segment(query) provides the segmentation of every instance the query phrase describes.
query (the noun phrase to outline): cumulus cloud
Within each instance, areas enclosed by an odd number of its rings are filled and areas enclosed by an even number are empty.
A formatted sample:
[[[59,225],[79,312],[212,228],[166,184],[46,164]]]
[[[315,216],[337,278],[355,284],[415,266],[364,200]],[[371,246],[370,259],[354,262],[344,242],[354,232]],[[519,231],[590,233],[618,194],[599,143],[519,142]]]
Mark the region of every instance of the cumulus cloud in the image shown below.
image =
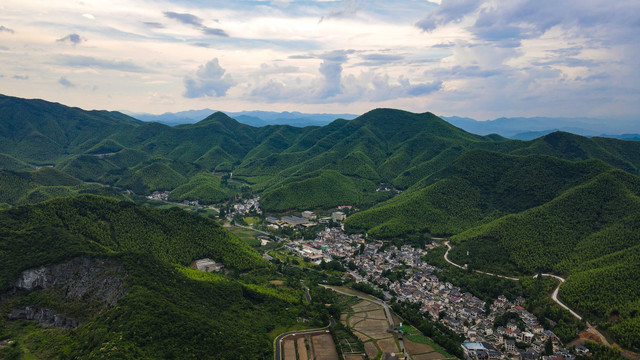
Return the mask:
[[[75,46],[76,45],[81,43],[87,40],[85,40],[79,35],[75,33],[73,33],[66,36],[56,40],[56,42],[61,43],[69,43]]]
[[[66,88],[71,88],[75,87],[75,84],[70,81],[64,77],[60,77],[58,81],[58,83]]]
[[[431,31],[440,26],[453,22],[458,22],[463,19],[467,15],[476,11],[482,3],[480,0],[443,0],[438,8],[415,25],[425,31]]]
[[[190,25],[199,30],[206,35],[212,35],[222,37],[226,37],[230,36],[223,30],[218,28],[211,28],[203,25],[203,20],[197,16],[187,13],[179,13],[167,11],[163,13],[167,18],[175,20],[187,25]]]
[[[616,29],[623,28],[638,29],[639,25],[636,14],[640,11],[640,2],[626,0],[614,2],[599,0],[587,2],[571,2],[551,0],[521,0],[494,2],[487,0],[443,0],[440,6],[415,25],[425,31],[434,31],[437,27],[457,22],[468,16],[475,16],[475,23],[467,28],[477,39],[490,42],[503,47],[520,47],[521,40],[539,37],[549,30],[557,26],[566,30],[571,28],[586,29],[592,29],[603,25],[609,33],[609,40],[615,42],[631,40],[619,37]]]
[[[182,95],[187,98],[198,98],[207,96],[212,97],[220,97],[225,96],[229,88],[230,88],[236,84],[230,74],[225,74],[226,70],[221,67],[217,58],[214,59],[200,66],[193,77],[189,76],[185,77],[184,80],[185,91]]]
[[[337,50],[314,56],[322,60],[318,69],[320,75],[308,84],[302,84],[299,79],[287,82],[280,79],[269,79],[266,83],[256,87],[250,92],[253,97],[264,99],[269,102],[286,101],[312,103],[348,103],[356,101],[380,101],[401,98],[421,96],[440,90],[442,86],[442,81],[435,81],[419,83],[413,83],[408,79],[401,77],[394,81],[386,74],[380,74],[373,71],[362,72],[358,75],[343,75],[343,66],[355,51],[351,50]]]
[[[14,30],[11,29],[4,26],[1,26],[0,24],[0,32],[6,32],[12,34],[14,34]]]

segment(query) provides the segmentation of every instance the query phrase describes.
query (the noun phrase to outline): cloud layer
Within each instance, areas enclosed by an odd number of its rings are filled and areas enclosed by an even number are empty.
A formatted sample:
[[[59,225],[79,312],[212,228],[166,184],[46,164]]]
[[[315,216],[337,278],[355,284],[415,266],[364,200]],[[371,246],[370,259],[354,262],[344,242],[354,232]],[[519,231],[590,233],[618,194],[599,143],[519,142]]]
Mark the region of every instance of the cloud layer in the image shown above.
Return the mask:
[[[438,114],[467,116],[484,119],[505,116],[586,116],[636,119],[640,100],[640,68],[636,65],[640,52],[640,2],[633,0],[524,0],[500,1],[489,0],[315,1],[308,0],[252,1],[167,1],[113,0],[109,5],[97,3],[17,2],[6,4],[0,14],[0,55],[4,76],[0,78],[0,87],[14,91],[10,95],[42,98],[85,107],[155,112],[211,107],[232,111],[255,109],[362,113],[374,107],[394,107],[418,112],[431,111]]]

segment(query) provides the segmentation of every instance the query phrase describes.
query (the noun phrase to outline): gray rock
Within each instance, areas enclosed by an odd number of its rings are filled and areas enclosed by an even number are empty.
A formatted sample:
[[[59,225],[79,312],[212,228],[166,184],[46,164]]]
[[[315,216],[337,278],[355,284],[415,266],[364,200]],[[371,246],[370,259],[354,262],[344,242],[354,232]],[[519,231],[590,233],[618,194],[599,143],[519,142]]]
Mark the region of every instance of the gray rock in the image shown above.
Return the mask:
[[[103,302],[112,307],[116,305],[117,301],[127,293],[124,284],[125,270],[121,265],[111,261],[101,259],[84,257],[77,257],[67,262],[46,267],[41,267],[23,271],[13,285],[14,291],[31,291],[39,289],[62,289],[66,292],[66,296],[72,298],[89,298]]]
[[[104,308],[114,307],[119,299],[126,295],[127,291],[124,285],[124,279],[127,274],[123,266],[115,261],[85,257],[77,257],[63,263],[23,271],[13,283],[10,289],[9,293],[14,295],[20,293],[30,292],[43,289],[62,291],[68,299],[98,301],[104,304]],[[43,326],[51,326],[65,328],[76,328],[80,323],[76,320],[56,313],[51,309],[32,306],[28,306],[18,309],[13,309],[8,318],[15,320],[22,319],[36,321]]]
[[[22,319],[30,320],[38,322],[40,325],[48,327],[73,328],[78,327],[80,323],[76,320],[57,314],[50,309],[26,306],[25,308],[14,310],[9,314],[9,319],[13,320]]]

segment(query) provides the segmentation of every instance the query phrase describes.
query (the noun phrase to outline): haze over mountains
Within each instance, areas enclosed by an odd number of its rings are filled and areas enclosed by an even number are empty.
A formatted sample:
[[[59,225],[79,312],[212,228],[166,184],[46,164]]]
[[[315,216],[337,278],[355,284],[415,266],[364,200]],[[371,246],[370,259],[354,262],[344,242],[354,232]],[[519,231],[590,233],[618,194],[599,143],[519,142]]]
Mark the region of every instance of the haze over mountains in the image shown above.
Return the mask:
[[[464,117],[451,116],[441,118],[454,125],[471,133],[481,135],[498,134],[511,139],[530,140],[540,137],[555,131],[563,131],[585,136],[600,136],[616,138],[626,140],[640,140],[640,125],[634,122],[618,120],[608,120],[592,118],[569,118],[529,117],[501,118],[493,120],[480,121]],[[224,112],[229,116],[244,124],[258,127],[269,125],[289,125],[298,127],[313,126],[324,126],[337,119],[351,120],[359,116],[352,114],[317,114],[294,112],[244,111],[240,112]],[[182,124],[195,123],[216,112],[210,109],[202,109],[157,115],[138,113],[124,112],[137,119],[148,122],[158,122],[172,126]]]
[[[591,320],[606,328],[624,347],[640,348],[639,256],[635,256],[640,246],[640,142],[598,137],[589,138],[565,132],[554,132],[530,141],[511,140],[496,134],[482,136],[467,132],[428,112],[420,114],[391,109],[375,109],[351,120],[337,119],[324,126],[298,127],[279,125],[256,127],[243,124],[218,111],[195,123],[172,126],[141,121],[117,112],[89,111],[44,101],[0,96],[0,206],[11,209],[0,214],[8,227],[3,241],[8,245],[14,236],[29,241],[19,230],[26,226],[40,239],[50,239],[54,231],[73,241],[56,256],[58,260],[93,251],[129,252],[132,239],[118,231],[123,222],[117,209],[123,207],[144,225],[167,214],[147,214],[137,207],[86,195],[79,200],[60,200],[82,194],[111,195],[128,198],[119,188],[144,195],[156,190],[169,191],[170,200],[196,200],[212,205],[241,194],[260,194],[263,211],[274,214],[305,210],[329,210],[343,204],[361,209],[346,219],[346,230],[367,234],[374,239],[401,241],[415,235],[449,236],[456,245],[451,258],[475,269],[529,277],[539,272],[551,272],[568,277],[559,295]],[[230,262],[239,272],[266,265],[247,252],[248,265],[219,249],[210,249],[211,256]],[[185,264],[191,259],[174,257],[171,250],[150,243],[145,247],[167,264]],[[245,297],[247,308],[260,313],[265,309],[254,293],[235,283],[236,295]],[[221,245],[232,243],[210,222],[200,225],[216,233]],[[160,240],[181,229],[168,227],[157,234]],[[124,257],[118,260],[132,271],[137,268]],[[27,265],[15,265],[9,273],[18,274]],[[53,261],[34,258],[31,267]],[[85,233],[80,224],[98,224]],[[258,339],[258,353],[264,350],[264,337]],[[20,214],[31,214],[26,225]],[[24,207],[48,199],[52,202]],[[292,300],[276,303],[282,308]],[[81,216],[69,218],[73,212],[81,212]],[[189,251],[198,253],[199,244]]]

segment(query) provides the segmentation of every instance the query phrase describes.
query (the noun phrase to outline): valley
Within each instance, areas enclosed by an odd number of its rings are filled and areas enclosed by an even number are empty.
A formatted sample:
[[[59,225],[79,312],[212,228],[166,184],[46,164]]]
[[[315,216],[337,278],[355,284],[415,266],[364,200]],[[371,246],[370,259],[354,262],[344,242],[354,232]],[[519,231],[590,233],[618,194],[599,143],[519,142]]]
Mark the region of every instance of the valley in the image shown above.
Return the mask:
[[[284,333],[323,329],[338,337],[336,357],[361,354],[380,359],[388,352],[411,358],[478,357],[485,353],[505,358],[566,355],[576,351],[565,347],[584,327],[597,328],[608,342],[631,351],[640,349],[639,271],[640,267],[640,142],[554,132],[529,141],[511,140],[498,135],[477,136],[455,127],[431,113],[416,114],[392,109],[375,109],[351,120],[338,119],[324,126],[293,127],[284,125],[252,127],[218,112],[196,123],[172,126],[143,122],[116,112],[90,111],[42,101],[0,96],[0,305],[0,341],[15,341],[0,350],[2,356],[52,358],[57,353],[70,357],[110,358],[126,354],[139,358],[180,357],[185,351],[202,356],[219,353],[221,358],[258,358],[320,356],[314,334],[283,339],[284,355],[270,346]],[[92,267],[122,277],[125,294],[113,303],[103,301],[95,289],[78,298],[70,295],[74,282],[61,276],[66,286],[27,290],[14,285],[23,272],[70,263],[79,268]],[[70,321],[70,329],[33,325],[34,314],[28,307]],[[373,294],[375,299],[353,304],[326,287]],[[211,274],[188,268],[197,259],[211,259],[224,266]],[[89,264],[106,262],[114,266],[77,265],[78,258]],[[402,320],[407,333],[397,328]]]

